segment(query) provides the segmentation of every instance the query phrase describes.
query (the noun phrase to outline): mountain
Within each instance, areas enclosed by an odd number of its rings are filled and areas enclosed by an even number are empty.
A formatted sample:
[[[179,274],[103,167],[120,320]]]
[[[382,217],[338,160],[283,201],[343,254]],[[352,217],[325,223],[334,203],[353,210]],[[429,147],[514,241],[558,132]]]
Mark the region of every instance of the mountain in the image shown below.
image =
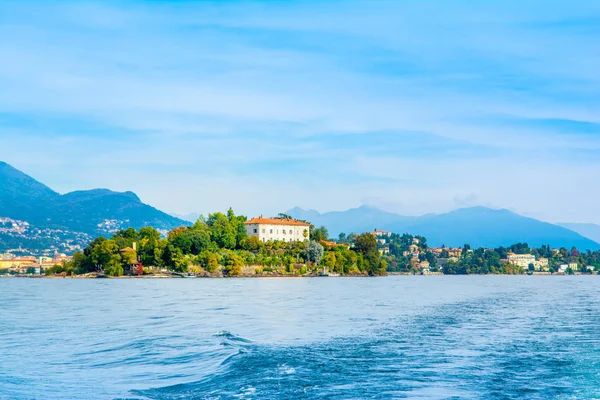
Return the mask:
[[[419,219],[416,223],[406,226],[388,225],[387,230],[396,230],[400,228],[407,228],[411,232],[427,237],[430,244],[438,246],[444,244],[455,246],[467,243],[475,247],[494,247],[522,242],[535,246],[547,244],[553,247],[576,247],[583,250],[593,250],[600,249],[600,244],[584,237],[577,233],[562,227],[519,215],[508,210],[496,210],[483,207],[475,207],[457,210],[447,213]]]
[[[199,219],[201,215],[198,213],[192,213],[188,214],[170,214],[175,217],[191,223],[196,223],[198,219]]]
[[[600,225],[588,223],[558,223],[558,225],[578,233],[583,236],[596,242],[600,242]]]
[[[137,195],[131,192],[120,193],[104,189],[78,191],[61,195],[31,177],[3,162],[0,163],[0,216],[28,222],[33,227],[40,229],[68,230],[93,235],[104,234],[114,229],[131,227],[138,228],[151,225],[158,229],[169,230],[182,225],[187,225],[187,222],[162,212],[142,202]]]
[[[417,219],[417,217],[408,217],[384,211],[371,206],[363,205],[363,206],[345,211],[335,211],[322,214],[315,210],[306,210],[296,207],[285,213],[297,219],[305,220],[317,226],[325,226],[329,231],[331,237],[336,236],[341,232],[349,233],[371,231],[376,228],[380,228],[385,225],[393,224],[404,225],[408,225]]]
[[[60,197],[60,195],[41,183],[4,162],[0,162],[0,216],[9,217],[22,220],[29,218],[38,219],[43,218],[46,214],[47,204],[54,202]]]
[[[519,215],[508,210],[498,210],[482,207],[465,208],[442,214],[429,214],[417,217],[402,216],[366,206],[340,212],[332,212],[321,214],[316,211],[295,208],[286,213],[294,217],[307,220],[317,226],[327,226],[331,237],[336,237],[339,233],[364,232],[380,229],[387,230],[397,233],[407,233],[425,236],[431,246],[461,246],[466,243],[474,247],[499,247],[521,242],[526,242],[534,247],[548,244],[553,247],[576,247],[582,250],[593,250],[600,249],[600,244],[566,228]]]

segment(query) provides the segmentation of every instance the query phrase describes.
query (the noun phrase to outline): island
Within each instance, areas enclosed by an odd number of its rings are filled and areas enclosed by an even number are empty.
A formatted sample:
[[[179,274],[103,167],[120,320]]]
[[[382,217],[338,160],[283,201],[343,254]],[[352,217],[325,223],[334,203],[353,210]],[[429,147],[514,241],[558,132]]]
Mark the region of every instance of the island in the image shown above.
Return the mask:
[[[424,236],[394,233],[376,229],[369,232],[341,234],[334,240],[329,237],[326,227],[315,227],[310,222],[295,219],[284,213],[272,218],[259,217],[251,219],[238,215],[230,208],[226,213],[216,212],[206,218],[200,217],[194,225],[177,227],[164,235],[153,227],[117,230],[110,238],[101,236],[92,240],[84,249],[71,255],[61,254],[50,257],[27,257],[10,254],[0,255],[0,276],[80,277],[282,277],[351,276],[381,276],[389,274],[432,275],[499,274],[598,274],[600,270],[600,251],[580,251],[574,247],[570,249],[545,246],[531,248],[525,243],[491,249],[487,248],[472,248],[467,244],[461,247],[429,247]]]

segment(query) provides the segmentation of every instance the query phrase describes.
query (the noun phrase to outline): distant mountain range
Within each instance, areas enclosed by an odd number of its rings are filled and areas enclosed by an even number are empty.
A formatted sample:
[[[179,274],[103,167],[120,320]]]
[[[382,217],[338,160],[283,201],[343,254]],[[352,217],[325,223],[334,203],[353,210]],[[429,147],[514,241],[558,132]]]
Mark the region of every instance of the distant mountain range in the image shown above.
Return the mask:
[[[105,189],[99,189],[84,191],[76,191],[62,195],[6,163],[0,161],[0,216],[27,222],[38,229],[59,229],[85,233],[93,236],[103,234],[115,227],[124,228],[130,227],[139,228],[145,226],[152,226],[158,229],[169,230],[189,223],[180,219],[167,214],[141,202],[137,195],[131,192],[118,193]]]
[[[330,212],[322,214],[314,210],[292,209],[286,213],[293,217],[306,220],[317,226],[326,226],[331,237],[337,237],[340,232],[351,233],[358,233],[381,229],[401,234],[406,233],[425,236],[429,244],[435,246],[461,246],[466,243],[474,247],[500,247],[524,241],[533,246],[549,245],[553,247],[576,247],[582,250],[600,250],[600,243],[570,229],[522,216],[505,209],[498,210],[482,207],[465,208],[442,214],[429,214],[417,217],[397,215],[367,205],[345,211]]]
[[[175,217],[191,223],[196,223],[200,217],[201,216],[199,213],[181,214],[177,214],[173,213],[175,214],[170,214],[173,215]]]
[[[426,236],[430,245],[460,246],[466,243],[476,247],[494,247],[521,242],[536,246],[547,244],[553,247],[576,247],[581,250],[600,250],[600,226],[591,224],[565,224],[555,225],[519,215],[507,210],[497,210],[481,207],[465,208],[442,214],[429,214],[417,217],[399,215],[368,206],[353,209],[322,214],[316,211],[295,208],[286,212],[291,216],[309,221],[317,226],[326,225],[331,236],[336,237],[340,232],[357,233],[381,229],[399,233],[409,233]],[[194,214],[177,217],[169,215],[141,202],[137,195],[131,192],[118,193],[105,189],[72,192],[62,195],[4,162],[0,162],[0,218],[4,217],[28,222],[35,229],[57,230],[92,236],[105,235],[119,228],[151,226],[164,231],[196,221],[198,215]],[[0,232],[0,252],[21,242],[31,245],[37,241],[46,245],[53,241],[65,241],[57,235],[51,234],[43,237],[24,237]]]
[[[600,225],[587,223],[558,223],[558,225],[578,233],[583,236],[600,243]]]

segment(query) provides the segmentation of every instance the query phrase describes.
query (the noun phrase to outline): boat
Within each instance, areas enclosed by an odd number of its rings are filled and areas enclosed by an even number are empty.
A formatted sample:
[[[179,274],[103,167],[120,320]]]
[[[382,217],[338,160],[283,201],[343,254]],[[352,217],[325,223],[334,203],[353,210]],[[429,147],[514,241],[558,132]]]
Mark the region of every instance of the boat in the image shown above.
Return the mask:
[[[340,277],[340,274],[337,273],[323,272],[318,275],[320,277]]]
[[[172,276],[177,276],[183,278],[196,278],[196,275],[192,273],[173,273]]]

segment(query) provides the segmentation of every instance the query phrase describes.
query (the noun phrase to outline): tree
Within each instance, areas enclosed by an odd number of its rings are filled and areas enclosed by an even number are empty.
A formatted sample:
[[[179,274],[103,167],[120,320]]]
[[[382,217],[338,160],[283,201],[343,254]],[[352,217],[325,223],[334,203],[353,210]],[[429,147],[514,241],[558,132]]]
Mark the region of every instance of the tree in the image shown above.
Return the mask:
[[[347,243],[347,238],[345,233],[343,232],[338,235],[339,244],[340,243]]]
[[[137,263],[137,252],[134,250],[127,250],[129,251],[125,251],[121,252],[121,255],[123,264],[128,265],[132,265],[136,263]]]
[[[378,275],[385,275],[387,274],[388,264],[384,259],[380,260]]]
[[[321,228],[314,229],[310,231],[311,240],[318,242],[323,241],[327,241],[328,239],[328,230],[323,226],[319,227]]]
[[[377,247],[377,243],[376,239],[374,235],[370,233],[363,233],[356,238],[355,243],[355,247],[358,252],[364,255],[372,251],[376,251]]]
[[[114,261],[113,256],[117,255],[120,264],[119,248],[116,242],[112,240],[105,240],[107,239],[99,241],[92,249],[91,252],[91,258],[94,264],[101,268],[105,268],[110,262]]]
[[[212,240],[217,244],[219,248],[231,249],[235,249],[237,242],[237,228],[224,214],[218,212],[210,215],[209,216],[207,224],[210,228]]]
[[[529,272],[533,272],[535,271],[535,267],[533,263],[530,263],[528,266],[528,270]]]
[[[356,238],[355,245],[356,249],[363,257],[366,269],[369,275],[376,275],[380,274],[380,255],[377,249],[377,243],[376,239],[374,235],[370,233],[363,233]]]
[[[242,249],[245,250],[255,252],[259,250],[262,246],[262,242],[260,240],[257,236],[250,236],[242,240],[240,244]]]
[[[231,253],[226,256],[225,261],[225,266],[224,271],[225,275],[232,276],[237,276],[242,274],[242,268],[244,264],[243,259],[238,255],[234,253]]]
[[[104,270],[107,275],[111,276],[115,276],[115,277],[123,275],[124,271],[123,267],[121,263],[121,259],[119,255],[115,254],[110,257],[110,259],[105,266],[104,264]]]
[[[165,249],[162,256],[164,264],[166,267],[179,272],[185,272],[189,264],[189,260],[185,257],[181,249],[169,244]]]
[[[324,249],[322,245],[314,241],[311,241],[307,246],[305,252],[306,258],[307,260],[316,263],[314,264],[318,264],[323,256],[324,252]]]
[[[335,270],[336,262],[336,256],[334,252],[329,252],[325,255],[323,263],[326,266],[328,271],[333,271]]]
[[[208,272],[213,273],[217,271],[219,266],[217,256],[213,253],[209,251],[203,251],[198,257],[198,261],[201,266]]]
[[[574,273],[573,269],[570,267],[569,266],[566,270],[566,273],[569,275],[573,275]]]

